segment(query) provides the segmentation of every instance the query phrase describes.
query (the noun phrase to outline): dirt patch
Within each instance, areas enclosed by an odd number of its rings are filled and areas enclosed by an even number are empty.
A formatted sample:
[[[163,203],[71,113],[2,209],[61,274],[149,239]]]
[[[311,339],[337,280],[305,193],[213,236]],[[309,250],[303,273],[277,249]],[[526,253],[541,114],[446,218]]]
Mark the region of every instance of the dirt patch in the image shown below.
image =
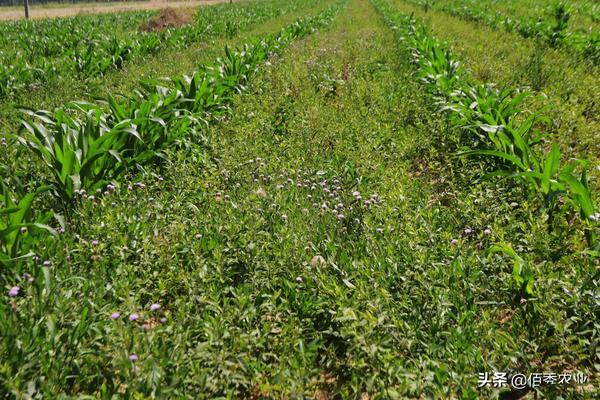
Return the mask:
[[[188,25],[191,21],[191,17],[189,13],[184,10],[171,8],[165,8],[160,10],[159,14],[151,18],[141,26],[140,30],[147,32],[155,32],[164,30],[168,28],[173,28]]]
[[[82,14],[93,14],[108,13],[139,10],[154,10],[164,8],[167,4],[166,0],[152,0],[149,2],[113,3],[103,4],[97,3],[81,4],[75,5],[71,4],[65,5],[32,5],[30,8],[30,14],[32,19],[46,18],[67,17]],[[189,8],[227,2],[230,0],[186,0],[184,1],[168,1],[168,8]],[[0,20],[10,20],[23,19],[24,15],[23,6],[17,7],[0,7]],[[233,0],[235,2],[240,0]]]

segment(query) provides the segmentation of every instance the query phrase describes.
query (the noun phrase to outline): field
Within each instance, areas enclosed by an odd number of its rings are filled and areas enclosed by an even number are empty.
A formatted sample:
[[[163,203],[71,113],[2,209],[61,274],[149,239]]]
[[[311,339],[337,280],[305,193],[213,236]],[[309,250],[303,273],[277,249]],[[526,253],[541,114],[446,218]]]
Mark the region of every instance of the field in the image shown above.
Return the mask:
[[[73,16],[89,14],[110,13],[139,10],[155,10],[164,8],[167,6],[171,8],[187,8],[213,4],[229,2],[229,0],[183,0],[179,1],[155,0],[146,1],[142,0],[132,2],[103,4],[100,2],[69,4],[56,3],[40,4],[32,4],[30,7],[30,17],[35,19],[61,17]],[[24,18],[24,11],[22,6],[20,7],[0,7],[0,20],[15,20]]]
[[[393,0],[254,0],[174,10],[146,10],[0,23],[0,398],[203,399],[595,399],[600,391],[600,29],[597,3],[589,1]]]

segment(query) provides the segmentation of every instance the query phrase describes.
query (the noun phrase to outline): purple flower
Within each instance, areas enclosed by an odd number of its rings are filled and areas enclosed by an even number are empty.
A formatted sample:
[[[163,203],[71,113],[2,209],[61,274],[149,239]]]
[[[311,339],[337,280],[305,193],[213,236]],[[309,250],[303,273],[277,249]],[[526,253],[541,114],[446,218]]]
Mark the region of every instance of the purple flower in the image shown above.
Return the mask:
[[[46,267],[48,267],[52,265],[51,261],[50,260],[46,260],[43,262],[43,266]]]
[[[136,321],[139,317],[140,316],[136,313],[132,313],[129,317],[130,321]]]
[[[14,286],[9,290],[8,295],[11,297],[15,297],[19,295],[20,291],[21,290],[19,286]]]
[[[129,360],[133,362],[137,361],[139,359],[138,355],[134,354],[132,354],[129,356]]]
[[[167,318],[166,317],[162,317],[161,319],[160,317],[160,322],[164,324],[165,323],[167,322]]]
[[[458,244],[458,240],[456,239],[452,239],[450,243],[450,244],[454,246]]]
[[[92,246],[98,246],[99,242],[98,240],[94,240],[91,242]]]
[[[468,228],[466,228],[465,230],[464,228],[464,233],[465,235],[469,235],[473,232],[472,229]]]
[[[490,235],[492,233],[491,230],[492,229],[487,228],[484,230],[484,234],[486,235]]]
[[[111,317],[111,319],[115,320],[119,318],[120,317],[120,313],[116,312],[113,312],[110,317]]]
[[[150,305],[150,310],[152,311],[156,311],[160,309],[161,307],[161,305],[157,303],[155,303]]]

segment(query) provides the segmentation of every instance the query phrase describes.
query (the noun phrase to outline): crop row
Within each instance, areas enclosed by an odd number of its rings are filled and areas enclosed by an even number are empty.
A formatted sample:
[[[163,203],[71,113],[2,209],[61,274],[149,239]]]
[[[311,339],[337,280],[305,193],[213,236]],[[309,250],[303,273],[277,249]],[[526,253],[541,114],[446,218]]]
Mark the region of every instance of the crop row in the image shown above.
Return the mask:
[[[564,47],[580,54],[589,59],[595,64],[600,63],[600,31],[594,30],[581,32],[570,29],[569,23],[571,16],[569,8],[563,3],[557,3],[553,9],[553,17],[548,19],[538,18],[521,19],[508,16],[497,11],[492,11],[484,5],[474,2],[463,3],[449,2],[433,2],[429,0],[407,0],[427,10],[434,9],[468,21],[474,21],[498,29],[503,29],[509,32],[515,32],[526,38],[537,38],[541,39],[553,47]]]
[[[537,128],[548,120],[543,114],[527,112],[524,108],[524,100],[532,93],[509,89],[500,90],[489,84],[476,83],[460,66],[458,61],[444,43],[434,38],[425,26],[411,16],[401,13],[392,7],[389,0],[372,0],[378,10],[398,34],[403,45],[409,49],[419,77],[430,89],[440,106],[440,110],[448,114],[451,121],[462,133],[460,138],[461,146],[469,149],[459,153],[485,160],[492,169],[484,178],[489,179],[511,179],[524,186],[545,212],[549,231],[555,229],[560,219],[571,223],[575,214],[580,216],[580,224],[588,243],[588,255],[598,258],[599,248],[597,238],[600,214],[595,212],[595,207],[587,180],[588,161],[573,159],[563,164],[559,146],[549,142],[547,134]],[[525,297],[533,296],[531,274],[521,268],[522,260],[507,244],[500,244],[492,250],[505,252],[515,259],[515,281],[519,284],[521,295]]]
[[[127,13],[93,18],[85,16],[53,20],[0,24],[4,44],[0,46],[3,50],[0,54],[0,98],[35,84],[72,75],[88,77],[101,75],[112,69],[120,69],[129,60],[155,53],[164,48],[184,48],[209,37],[233,35],[253,24],[270,19],[315,3],[315,0],[305,0],[297,2],[278,0],[250,4],[220,5],[200,8],[192,24],[176,28],[170,28],[157,32],[144,32],[138,30],[140,23],[150,17],[150,13]]]
[[[136,12],[113,13],[97,15],[86,15],[62,18],[33,20],[22,20],[0,23],[0,50],[6,55],[19,55],[31,61],[39,56],[57,56],[69,49],[75,48],[86,39],[92,40],[107,35],[107,33],[116,34],[115,29],[119,32],[128,32],[135,31],[145,21],[157,13],[146,11],[134,11]]]
[[[64,206],[65,216],[80,197],[114,189],[119,185],[117,178],[134,168],[158,162],[163,156],[166,148],[183,144],[198,143],[203,126],[226,112],[230,106],[233,95],[243,90],[260,63],[287,46],[291,41],[307,35],[329,23],[343,4],[338,2],[316,16],[302,18],[272,35],[268,35],[236,52],[225,48],[225,57],[208,66],[203,66],[191,76],[179,76],[162,83],[146,83],[131,97],[118,100],[110,96],[99,104],[75,102],[53,111],[30,111],[34,122],[23,122],[24,129],[21,135],[4,135],[5,139],[14,140],[37,155],[46,166],[51,177],[48,185],[26,193],[21,185],[13,189],[4,183],[0,183],[0,265],[12,266],[29,257],[34,246],[54,232],[48,225],[54,214],[49,210],[39,212],[31,208],[35,197],[44,191],[56,195]]]
[[[545,18],[553,13],[556,6],[561,3],[567,5],[572,15],[573,28],[583,28],[588,29],[589,25],[596,26],[600,20],[600,8],[597,3],[595,5],[593,0],[586,0],[579,2],[572,0],[558,0],[556,1],[536,0],[503,1],[493,0],[436,0],[437,3],[445,2],[447,3],[451,2],[457,5],[469,6],[474,5],[487,9],[491,12],[497,11],[506,15],[517,16],[520,18],[535,18],[533,19]]]

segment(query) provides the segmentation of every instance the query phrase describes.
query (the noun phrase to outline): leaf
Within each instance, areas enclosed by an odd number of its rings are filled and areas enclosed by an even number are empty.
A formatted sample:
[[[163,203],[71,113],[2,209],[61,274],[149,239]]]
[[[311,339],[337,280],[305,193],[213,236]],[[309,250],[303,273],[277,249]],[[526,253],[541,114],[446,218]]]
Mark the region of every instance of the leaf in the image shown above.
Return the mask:
[[[504,129],[505,128],[501,125],[494,125],[482,124],[478,126],[484,131],[490,133],[497,133]]]
[[[590,192],[584,184],[578,180],[572,175],[564,173],[560,175],[560,179],[566,182],[569,186],[574,196],[571,197],[571,199],[580,210],[583,215],[584,219],[589,219],[590,216],[594,214],[594,207]]]
[[[533,283],[533,273],[524,259],[519,256],[509,244],[505,243],[498,243],[490,247],[489,252],[492,253],[502,253],[511,257],[513,261],[512,278],[519,287],[521,294],[521,296],[526,298],[534,296]]]
[[[555,175],[558,171],[560,166],[560,151],[558,145],[554,144],[553,145],[550,152],[547,156],[545,160],[543,170],[543,174],[542,189],[545,194],[549,193],[550,189],[550,181],[551,177]]]
[[[522,170],[527,170],[527,167],[523,163],[517,156],[500,151],[492,150],[470,150],[472,151],[460,152],[459,155],[481,155],[495,157],[503,159],[510,162],[517,167]]]
[[[349,288],[351,289],[355,289],[356,288],[354,284],[353,284],[347,279],[343,278],[342,280],[345,285]]]

